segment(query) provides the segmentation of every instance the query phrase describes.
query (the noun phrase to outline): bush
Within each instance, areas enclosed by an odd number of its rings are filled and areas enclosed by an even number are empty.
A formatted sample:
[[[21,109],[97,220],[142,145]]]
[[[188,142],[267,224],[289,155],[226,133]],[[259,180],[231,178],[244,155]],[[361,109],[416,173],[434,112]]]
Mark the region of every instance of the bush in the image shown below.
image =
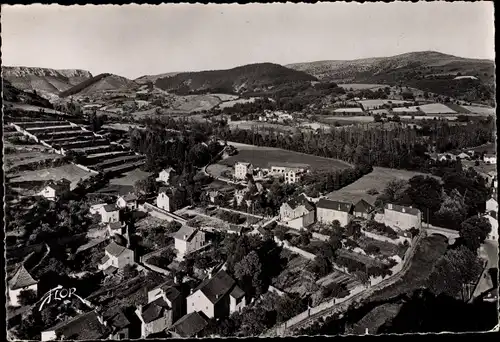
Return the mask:
[[[353,249],[359,247],[359,244],[355,241],[351,239],[349,239],[349,238],[345,240],[345,245],[348,249],[349,248]]]
[[[323,298],[343,298],[349,295],[349,291],[345,283],[340,284],[334,282],[322,288],[322,294]]]
[[[380,248],[378,246],[371,244],[370,244],[366,246],[365,251],[368,254],[378,254],[380,252]]]
[[[398,238],[398,234],[391,228],[382,223],[381,223],[374,221],[369,221],[366,226],[367,231],[374,231],[381,234],[386,236],[392,239],[396,239]]]
[[[356,271],[365,271],[365,264],[361,262],[348,258],[340,256],[336,258],[336,262],[338,265],[346,267],[349,273],[352,273]]]
[[[37,295],[35,291],[30,289],[28,289],[20,291],[18,298],[19,299],[19,303],[24,306],[27,306],[35,303],[37,299]]]

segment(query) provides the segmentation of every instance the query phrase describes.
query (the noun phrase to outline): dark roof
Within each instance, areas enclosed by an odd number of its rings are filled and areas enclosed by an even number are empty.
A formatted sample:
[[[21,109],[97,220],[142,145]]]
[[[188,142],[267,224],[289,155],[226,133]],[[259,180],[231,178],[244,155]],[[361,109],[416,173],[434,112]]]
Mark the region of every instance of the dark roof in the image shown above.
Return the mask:
[[[139,198],[133,193],[129,193],[123,196],[121,196],[126,202],[135,201]]]
[[[126,249],[126,247],[118,245],[116,242],[112,241],[105,249],[105,251],[114,256],[118,256],[123,253]]]
[[[174,234],[174,238],[177,239],[188,241],[193,237],[198,230],[197,228],[189,227],[191,226],[184,225]]]
[[[103,264],[105,263],[110,259],[108,255],[105,255],[105,256],[101,258],[101,263]]]
[[[67,190],[71,182],[70,182],[66,179],[56,182],[52,181],[51,180],[47,186],[51,187],[52,188],[57,191],[63,191]]]
[[[172,286],[172,281],[170,280],[166,282],[159,286],[165,295],[165,296],[168,300],[173,301],[178,298],[181,294],[176,288]]]
[[[497,212],[493,211],[489,211],[488,214],[490,216],[495,219],[497,219]]]
[[[208,323],[198,312],[192,312],[192,313],[185,315],[176,322],[170,329],[175,332],[182,337],[193,337],[198,334],[204,329],[205,329]]]
[[[302,194],[298,196],[287,202],[287,203],[292,209],[296,209],[298,206],[303,205],[304,205],[306,209],[310,211],[314,210],[314,206],[307,200],[307,198]]]
[[[120,330],[130,325],[130,322],[125,315],[122,310],[119,310],[114,312],[108,317],[105,316],[105,319],[114,327]]]
[[[164,315],[165,310],[169,310],[170,308],[169,304],[162,298],[161,297],[143,307],[142,316],[143,319],[145,323],[149,323],[155,320],[156,320]]]
[[[60,183],[67,184],[71,184],[71,181],[65,178],[63,178],[59,180]]]
[[[159,193],[164,193],[168,194],[170,193],[170,189],[167,187],[160,187],[159,189]]]
[[[109,275],[115,273],[118,269],[119,268],[112,266],[110,266],[104,270],[103,271],[104,274]]]
[[[350,212],[352,207],[352,203],[336,201],[334,201],[326,199],[321,199],[316,204],[317,208],[321,208],[328,209],[345,212]]]
[[[396,211],[407,214],[414,215],[418,215],[420,212],[420,210],[416,208],[409,207],[393,204],[387,203],[384,208],[387,210],[391,210]]]
[[[47,330],[48,331],[54,331],[58,334],[61,334],[65,339],[78,340],[89,340],[106,338],[111,332],[111,330],[100,322],[95,311],[90,311],[90,312],[82,314],[74,318],[59,324]]]
[[[9,282],[9,288],[12,290],[19,289],[33,285],[38,283],[29,273],[24,266],[25,265],[21,265],[15,274]]]
[[[122,226],[121,222],[112,222],[108,224],[111,229],[120,229]]]
[[[361,212],[370,213],[374,208],[372,205],[363,199],[362,199],[356,203],[355,208],[355,212]]]
[[[230,294],[230,296],[237,299],[241,298],[246,294],[239,288],[240,287],[236,285],[233,289]]]
[[[233,278],[226,273],[223,269],[216,274],[210,278],[205,279],[193,292],[193,293],[199,290],[214,304],[221,298],[227,294],[232,290],[236,283]]]
[[[107,204],[104,206],[103,207],[106,212],[111,212],[119,210],[116,206],[115,204]]]

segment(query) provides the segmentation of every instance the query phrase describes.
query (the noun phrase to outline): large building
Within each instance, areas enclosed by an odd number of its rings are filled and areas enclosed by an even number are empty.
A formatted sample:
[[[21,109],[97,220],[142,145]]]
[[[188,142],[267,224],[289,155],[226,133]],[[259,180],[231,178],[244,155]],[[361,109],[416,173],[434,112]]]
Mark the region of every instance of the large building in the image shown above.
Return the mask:
[[[321,199],[316,203],[317,215],[317,220],[323,223],[330,224],[335,220],[339,221],[339,222],[342,227],[347,225],[352,219],[353,207],[352,203],[342,202],[325,199]]]
[[[296,229],[302,229],[307,227],[311,225],[315,222],[315,210],[314,206],[310,203],[304,195],[301,195],[283,204],[280,208],[280,220],[289,226]]]
[[[298,182],[306,171],[306,168],[275,165],[276,166],[271,166],[270,174],[273,176],[283,177],[286,183],[288,184],[292,184]]]
[[[241,162],[237,162],[235,165],[235,173],[234,175],[236,179],[242,179],[242,180],[246,179],[247,175],[253,173],[253,166],[251,163]]]
[[[404,230],[408,230],[412,228],[421,229],[422,215],[420,210],[415,208],[402,206],[390,203],[385,205],[384,210],[384,223],[391,227],[396,227]]]
[[[366,219],[369,219],[371,214],[374,210],[375,209],[374,205],[363,199],[360,199],[354,206],[354,216]]]
[[[157,207],[164,210],[169,212],[174,210],[172,201],[173,197],[173,194],[171,190],[165,187],[160,187],[156,202],[157,203]]]
[[[175,247],[177,251],[177,259],[181,260],[188,254],[201,248],[206,245],[205,233],[199,229],[184,225],[174,234]]]
[[[241,311],[246,305],[245,294],[238,286],[234,280],[223,269],[214,275],[210,276],[201,283],[198,287],[194,289],[191,295],[187,297],[187,313],[201,312],[209,318],[220,318],[229,316],[231,313]]]

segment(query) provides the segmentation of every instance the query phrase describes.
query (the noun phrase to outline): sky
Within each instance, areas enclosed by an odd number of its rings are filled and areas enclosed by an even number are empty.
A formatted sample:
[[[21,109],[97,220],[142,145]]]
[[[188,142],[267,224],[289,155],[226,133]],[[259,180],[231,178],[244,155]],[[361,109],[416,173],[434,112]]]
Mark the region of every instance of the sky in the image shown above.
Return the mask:
[[[389,56],[415,51],[433,50],[462,57],[494,59],[494,11],[492,2],[401,2],[379,3],[256,4],[238,5],[171,4],[156,6],[140,5],[110,6],[62,6],[56,5],[2,6],[1,12],[3,65],[89,70],[94,76],[105,71],[134,79],[140,76],[174,72],[225,69],[252,63],[269,62],[283,64],[324,60],[345,60],[361,58]]]

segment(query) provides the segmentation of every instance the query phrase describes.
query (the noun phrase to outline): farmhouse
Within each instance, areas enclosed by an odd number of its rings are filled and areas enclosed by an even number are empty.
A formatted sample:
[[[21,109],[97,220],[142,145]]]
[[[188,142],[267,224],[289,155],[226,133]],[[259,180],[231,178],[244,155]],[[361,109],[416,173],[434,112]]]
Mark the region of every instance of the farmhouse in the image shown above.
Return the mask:
[[[123,269],[125,266],[134,264],[134,252],[126,247],[119,245],[113,241],[105,249],[105,256],[101,259],[101,263],[98,268],[108,274],[112,273],[119,269]]]
[[[8,285],[8,289],[10,305],[15,306],[19,306],[19,295],[22,291],[27,290],[33,290],[36,294],[38,287],[38,283],[29,273],[23,265],[21,265],[13,277],[9,280]]]
[[[486,211],[488,212],[493,211],[498,212],[498,203],[496,198],[492,196],[486,203]]]
[[[137,196],[133,193],[129,193],[127,194],[118,198],[116,203],[117,207],[122,208],[128,208],[133,210],[137,209],[137,200],[138,200]]]
[[[117,208],[115,204],[107,204],[102,207],[100,213],[101,211],[101,222],[104,223],[119,222],[119,215],[120,213],[118,208]]]
[[[235,178],[238,179],[246,179],[248,173],[249,174],[253,174],[253,166],[251,163],[243,162],[237,162],[235,165]]]
[[[169,330],[174,338],[196,338],[203,337],[203,331],[208,325],[207,320],[199,313],[195,311],[185,315],[176,322]]]
[[[168,168],[163,170],[159,173],[159,177],[156,180],[164,183],[168,185],[171,178],[175,172],[173,168]]]
[[[148,292],[148,302],[146,306],[138,305],[138,306],[135,312],[141,322],[141,338],[145,338],[150,335],[161,332],[168,328],[182,316],[182,304],[183,300],[181,294],[178,290],[171,286],[164,284]]]
[[[487,164],[496,164],[497,160],[497,158],[495,154],[487,153],[483,155],[483,161]]]
[[[228,317],[231,313],[240,311],[246,306],[245,293],[237,286],[235,281],[223,269],[214,275],[209,274],[208,278],[203,281],[196,289],[194,289],[191,295],[187,297],[187,313],[202,312],[209,318],[214,318]]]
[[[279,176],[283,175],[284,176],[291,171],[292,171],[296,173],[302,173],[306,171],[306,169],[304,168],[275,165],[276,166],[271,166],[270,174],[274,176]]]
[[[57,182],[51,181],[40,193],[40,195],[50,200],[55,200],[66,194],[71,191],[70,190],[70,186],[71,182],[64,178]]]
[[[157,203],[157,207],[164,210],[169,211],[169,212],[174,210],[172,202],[173,197],[173,193],[170,189],[165,187],[160,187],[156,202]]]
[[[350,222],[352,217],[353,207],[352,203],[343,202],[335,201],[325,199],[321,199],[316,203],[317,213],[317,218],[319,222],[325,223],[329,224],[336,220],[338,220],[341,226],[346,226]]]
[[[88,340],[107,339],[111,333],[111,329],[106,324],[102,316],[101,316],[94,311],[89,311],[91,312],[81,314],[67,321],[61,323],[41,333],[41,340],[46,341],[67,339],[74,340]]]
[[[283,204],[280,208],[280,220],[284,222],[291,227],[299,230],[309,226],[315,222],[315,211],[314,207],[307,199],[303,194]]]
[[[394,204],[385,204],[384,211],[384,222],[387,226],[396,227],[404,230],[408,230],[412,228],[421,229],[421,224],[422,218],[421,211],[415,208],[402,206]]]
[[[175,246],[176,251],[177,249],[177,259],[181,260],[188,254],[192,252],[197,250],[206,245],[205,233],[199,229],[184,225],[174,234]]]
[[[356,203],[354,207],[354,216],[362,218],[369,219],[370,215],[373,211],[375,209],[373,205],[369,203],[366,200],[362,199]]]

